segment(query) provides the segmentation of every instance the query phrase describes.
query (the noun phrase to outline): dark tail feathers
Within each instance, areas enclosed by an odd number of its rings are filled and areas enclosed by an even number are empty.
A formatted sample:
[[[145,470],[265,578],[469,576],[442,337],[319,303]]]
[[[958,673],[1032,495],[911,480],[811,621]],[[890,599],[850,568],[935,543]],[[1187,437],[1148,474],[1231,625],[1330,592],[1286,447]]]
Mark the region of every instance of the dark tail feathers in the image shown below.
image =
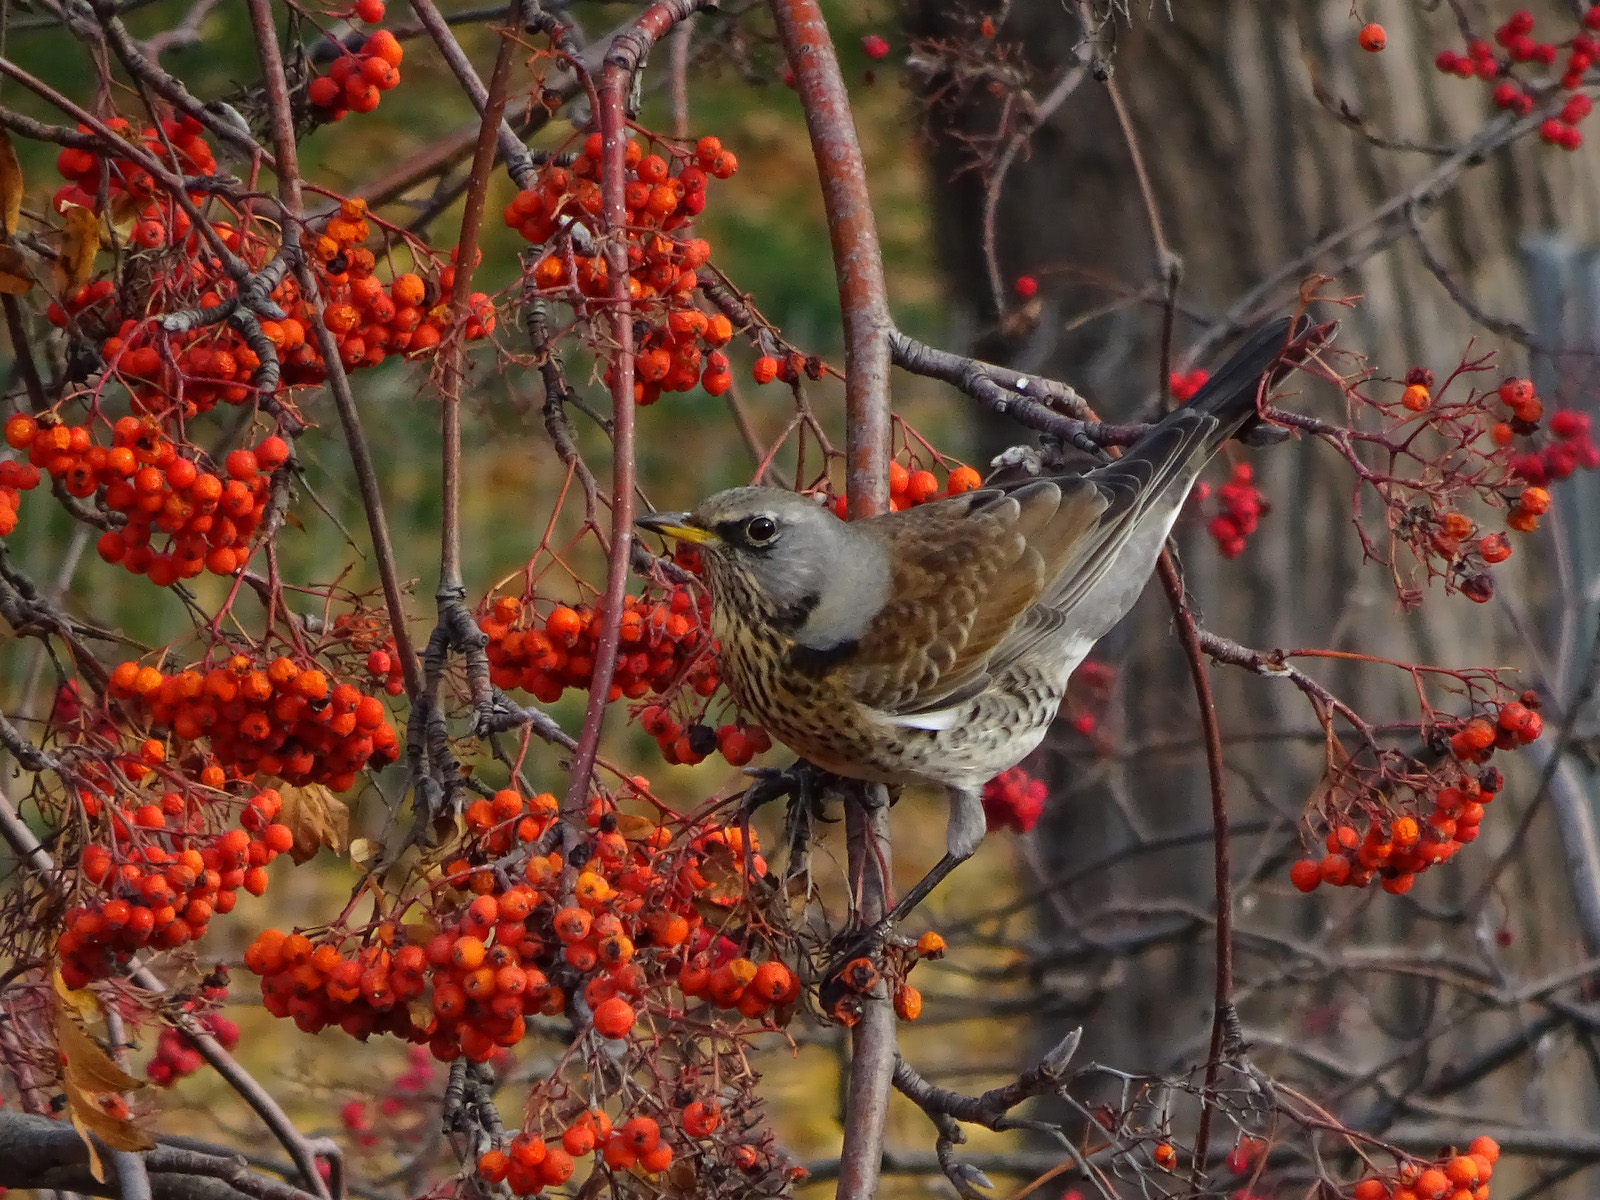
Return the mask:
[[[1198,411],[1217,417],[1220,424],[1214,444],[1219,444],[1241,432],[1256,419],[1256,402],[1260,380],[1288,345],[1309,327],[1309,318],[1302,317],[1298,324],[1285,317],[1259,327],[1182,407],[1182,411]],[[1279,376],[1280,372],[1274,372],[1274,382]]]

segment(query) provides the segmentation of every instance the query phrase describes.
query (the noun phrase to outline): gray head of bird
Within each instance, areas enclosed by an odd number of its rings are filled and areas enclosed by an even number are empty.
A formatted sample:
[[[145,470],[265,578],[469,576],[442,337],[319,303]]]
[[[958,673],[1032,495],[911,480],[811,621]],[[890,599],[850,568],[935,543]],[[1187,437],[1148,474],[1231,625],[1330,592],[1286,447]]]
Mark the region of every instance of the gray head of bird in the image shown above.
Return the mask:
[[[772,618],[812,624],[808,618],[825,615],[846,594],[852,604],[875,610],[882,602],[887,586],[887,568],[882,550],[864,530],[844,522],[811,498],[777,488],[743,487],[716,493],[689,513],[651,513],[638,518],[639,526],[698,546],[714,598],[722,602],[739,592],[754,592]]]

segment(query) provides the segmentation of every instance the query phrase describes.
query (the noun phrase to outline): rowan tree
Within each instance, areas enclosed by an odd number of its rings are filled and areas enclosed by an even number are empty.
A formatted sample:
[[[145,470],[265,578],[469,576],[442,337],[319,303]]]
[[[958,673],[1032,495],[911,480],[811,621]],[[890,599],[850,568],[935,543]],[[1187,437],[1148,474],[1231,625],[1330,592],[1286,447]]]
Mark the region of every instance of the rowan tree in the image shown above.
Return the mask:
[[[1164,37],[1169,15],[1103,0],[1053,11],[1074,50],[1051,78],[1007,4],[944,5],[935,30],[798,1],[438,6],[40,0],[0,33],[0,292],[9,344],[0,482],[0,614],[7,620],[0,938],[0,1185],[137,1197],[666,1196],[873,1195],[939,1178],[963,1195],[1174,1196],[1487,1200],[1503,1151],[1526,1162],[1509,1194],[1531,1197],[1600,1159],[1595,1138],[1469,1105],[1486,1079],[1570,1035],[1592,1056],[1595,865],[1570,780],[1599,656],[1575,638],[1522,674],[1476,645],[1417,662],[1387,654],[1386,623],[1493,604],[1513,622],[1542,575],[1590,585],[1542,529],[1600,460],[1590,429],[1592,348],[1556,325],[1531,331],[1485,311],[1423,237],[1426,211],[1478,162],[1534,148],[1537,171],[1582,150],[1600,40],[1600,7],[1406,9],[1437,87],[1475,106],[1475,132],[1453,144],[1415,145],[1353,111],[1310,60],[1311,94],[1342,135],[1433,164],[1214,311],[1196,303],[1143,163],[1163,150],[1118,92],[1119,42]],[[1165,653],[1185,667],[1186,707],[1170,732],[1206,765],[1204,831],[1146,838],[1073,874],[1003,882],[994,846],[944,889],[940,910],[834,973],[824,968],[892,900],[891,838],[926,802],[836,780],[800,787],[773,741],[723,690],[696,553],[639,539],[633,521],[660,494],[686,503],[728,482],[782,482],[853,519],[974,490],[987,476],[1083,470],[1135,441],[1153,415],[1193,397],[1220,342],[1282,314],[1302,319],[1258,429],[1199,486],[1159,573]],[[994,213],[1055,112],[1093,92],[1115,117],[1099,135],[1135,165],[1155,268],[1065,319],[1134,314],[1152,345],[1137,412],[1108,409],[1087,380],[1037,374],[1017,352],[1081,280],[1077,266],[1000,248]],[[857,126],[931,152],[931,188],[978,187],[984,214],[972,246],[1001,363],[913,336],[895,318]],[[1362,626],[1264,646],[1227,620],[1263,524],[1296,521],[1305,499],[1256,471],[1291,442],[1314,446],[1349,491],[1339,533],[1390,597]],[[1116,1061],[1076,1032],[1024,1056],[994,1034],[1020,1013],[1115,1006],[1122,980],[1152,946],[1186,954],[1211,1034],[1165,1060]],[[1369,304],[1345,279],[1406,243],[1483,336],[1428,347],[1428,361],[1384,362],[1340,330]],[[800,174],[818,190],[837,283],[838,333],[785,320],[750,278],[773,279],[770,238],[793,233],[770,200]],[[1536,865],[1528,829],[1555,795],[1580,919],[1513,963],[1503,874]],[[1111,719],[1123,680],[1110,651],[1079,668],[1055,741],[1087,774],[1145,753]],[[1212,872],[1204,908],[1108,900],[1072,924],[1070,889],[1171,851]],[[1072,799],[1060,770],[1026,763],[991,782],[984,799],[997,844]],[[1382,974],[1428,989],[1423,1019],[1373,1004],[1348,1040],[1318,1003]],[[1401,40],[1358,5],[1306,4],[1373,71]],[[1382,908],[1438,924],[1438,945],[1364,945],[1361,919]],[[838,1121],[818,1151],[815,1095],[791,1096],[845,1047]],[[1238,771],[1235,735],[1295,746],[1280,777]],[[991,1089],[939,1082],[953,1039],[979,1057]],[[991,462],[967,449],[980,414],[1016,445]],[[1212,688],[1224,673],[1265,698],[1238,720]],[[884,1151],[891,1094],[929,1119]],[[1018,922],[1053,905],[1075,936],[1059,943]],[[1000,1134],[963,1153],[968,1128]]]

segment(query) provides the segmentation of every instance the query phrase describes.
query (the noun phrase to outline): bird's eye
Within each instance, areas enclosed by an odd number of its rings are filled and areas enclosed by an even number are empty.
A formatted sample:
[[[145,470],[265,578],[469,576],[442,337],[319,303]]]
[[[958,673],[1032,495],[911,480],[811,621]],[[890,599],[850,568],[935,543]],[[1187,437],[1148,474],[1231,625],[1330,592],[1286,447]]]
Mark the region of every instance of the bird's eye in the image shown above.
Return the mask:
[[[745,538],[752,546],[760,546],[771,542],[777,533],[777,524],[771,517],[759,516],[750,520],[745,527]]]

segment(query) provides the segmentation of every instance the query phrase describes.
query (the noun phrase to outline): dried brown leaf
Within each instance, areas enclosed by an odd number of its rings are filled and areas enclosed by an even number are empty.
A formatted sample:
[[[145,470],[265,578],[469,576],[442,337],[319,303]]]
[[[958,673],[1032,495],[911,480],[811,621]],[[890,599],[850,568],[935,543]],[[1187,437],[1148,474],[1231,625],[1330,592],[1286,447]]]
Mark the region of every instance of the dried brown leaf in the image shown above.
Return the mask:
[[[349,809],[325,785],[311,784],[303,787],[286,786],[280,789],[284,802],[277,820],[288,827],[294,835],[294,844],[289,853],[297,864],[306,862],[325,846],[340,854],[345,852],[349,844]]]
[[[0,128],[0,226],[8,238],[15,234],[19,220],[24,191],[24,182],[20,166],[8,133]]]
[[[52,977],[57,998],[56,1021],[57,1047],[63,1063],[63,1089],[72,1121],[89,1150],[91,1171],[99,1182],[105,1179],[90,1133],[114,1150],[142,1151],[154,1147],[154,1138],[127,1118],[107,1110],[127,1111],[121,1094],[147,1086],[144,1082],[124,1072],[89,1033],[84,1018],[100,1009],[93,994],[68,988],[57,970]]]
[[[58,292],[69,294],[87,283],[93,271],[94,261],[100,245],[101,229],[99,217],[90,208],[75,206],[67,209],[64,215],[65,227],[60,246],[60,253],[55,265],[55,282]]]

